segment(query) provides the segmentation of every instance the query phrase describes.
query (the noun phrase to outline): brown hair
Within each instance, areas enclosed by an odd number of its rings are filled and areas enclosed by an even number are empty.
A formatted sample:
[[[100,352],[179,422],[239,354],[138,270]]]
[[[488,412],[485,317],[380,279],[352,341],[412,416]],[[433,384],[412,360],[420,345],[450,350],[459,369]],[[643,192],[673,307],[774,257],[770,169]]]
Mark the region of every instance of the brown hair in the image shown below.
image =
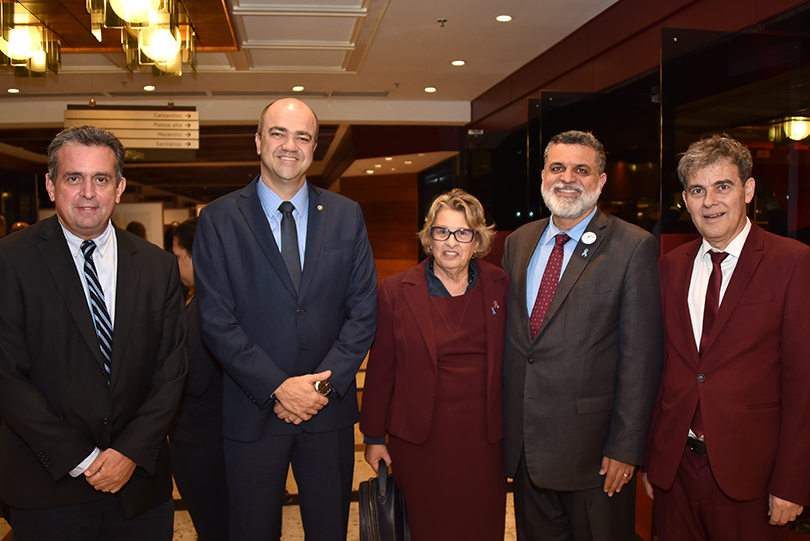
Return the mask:
[[[728,159],[737,167],[739,176],[743,184],[752,176],[753,161],[752,156],[748,148],[738,141],[723,133],[711,136],[692,143],[681,156],[677,169],[678,176],[683,188],[687,188],[688,179],[698,171],[722,161]]]

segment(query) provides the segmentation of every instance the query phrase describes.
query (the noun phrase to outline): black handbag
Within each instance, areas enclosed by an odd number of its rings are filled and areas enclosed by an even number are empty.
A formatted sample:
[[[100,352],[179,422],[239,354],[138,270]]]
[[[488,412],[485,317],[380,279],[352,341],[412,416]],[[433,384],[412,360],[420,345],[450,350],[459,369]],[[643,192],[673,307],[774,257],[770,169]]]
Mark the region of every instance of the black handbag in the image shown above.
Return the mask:
[[[387,466],[382,459],[378,465],[378,477],[359,483],[359,507],[360,541],[410,541],[410,533],[407,512],[404,498],[397,486],[392,475],[388,475]]]

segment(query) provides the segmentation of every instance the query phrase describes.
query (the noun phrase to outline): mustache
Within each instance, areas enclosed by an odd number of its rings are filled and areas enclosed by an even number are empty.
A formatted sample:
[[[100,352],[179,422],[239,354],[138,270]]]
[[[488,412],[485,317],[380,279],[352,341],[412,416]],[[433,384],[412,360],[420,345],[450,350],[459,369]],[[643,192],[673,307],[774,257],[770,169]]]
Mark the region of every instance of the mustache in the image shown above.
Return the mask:
[[[563,182],[557,182],[548,189],[553,192],[559,189],[573,190],[580,194],[584,193],[584,189],[580,186],[575,185],[571,184],[567,184]]]

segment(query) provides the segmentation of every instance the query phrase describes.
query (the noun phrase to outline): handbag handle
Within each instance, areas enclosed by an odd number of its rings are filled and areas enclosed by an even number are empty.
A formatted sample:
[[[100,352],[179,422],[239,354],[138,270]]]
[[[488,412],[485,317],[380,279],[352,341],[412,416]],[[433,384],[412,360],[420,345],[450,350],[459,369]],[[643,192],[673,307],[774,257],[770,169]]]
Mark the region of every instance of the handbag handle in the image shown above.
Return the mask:
[[[379,494],[381,498],[385,499],[386,495],[387,482],[388,474],[388,467],[384,460],[380,459],[377,470],[378,476],[378,484]]]

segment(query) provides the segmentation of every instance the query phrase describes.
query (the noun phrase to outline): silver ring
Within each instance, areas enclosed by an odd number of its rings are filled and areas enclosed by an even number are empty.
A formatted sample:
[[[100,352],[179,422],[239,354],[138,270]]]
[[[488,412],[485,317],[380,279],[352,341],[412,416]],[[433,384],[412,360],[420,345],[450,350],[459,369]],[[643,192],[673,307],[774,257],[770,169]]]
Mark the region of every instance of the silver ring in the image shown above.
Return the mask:
[[[624,473],[624,475],[623,473],[624,477],[628,477],[628,474]]]

